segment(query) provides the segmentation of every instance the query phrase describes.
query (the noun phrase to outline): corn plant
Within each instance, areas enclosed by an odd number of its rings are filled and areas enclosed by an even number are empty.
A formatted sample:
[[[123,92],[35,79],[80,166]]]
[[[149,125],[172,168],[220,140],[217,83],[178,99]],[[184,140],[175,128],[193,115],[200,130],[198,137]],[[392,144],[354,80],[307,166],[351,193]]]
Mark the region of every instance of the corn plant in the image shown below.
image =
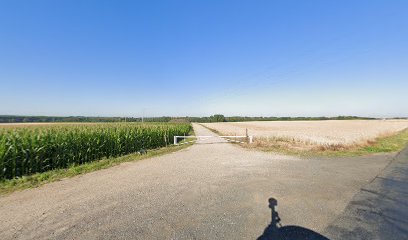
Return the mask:
[[[186,135],[191,129],[191,125],[187,124],[167,123],[151,123],[147,124],[133,123],[105,123],[103,124],[84,124],[62,125],[33,126],[9,128],[0,127],[0,179],[8,179],[59,168],[65,168],[75,164],[80,164],[106,158],[115,157],[131,153],[136,152],[142,149],[152,149],[167,146],[171,141],[175,135]]]

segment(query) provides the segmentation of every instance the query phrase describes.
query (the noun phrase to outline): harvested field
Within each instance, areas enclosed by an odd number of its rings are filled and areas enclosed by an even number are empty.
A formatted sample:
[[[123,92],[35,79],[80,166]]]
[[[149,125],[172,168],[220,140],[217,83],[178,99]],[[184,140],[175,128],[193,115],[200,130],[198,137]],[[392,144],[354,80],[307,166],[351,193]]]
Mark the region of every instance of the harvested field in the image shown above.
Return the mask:
[[[349,146],[359,144],[364,144],[373,140],[379,137],[392,135],[407,128],[408,128],[408,120],[332,120],[328,121],[270,121],[248,122],[234,122],[212,123],[204,123],[205,126],[227,135],[244,135],[247,128],[248,134],[254,136],[255,140],[264,139],[275,139],[301,143],[305,143],[309,145],[329,145],[334,146],[338,145],[345,146]]]

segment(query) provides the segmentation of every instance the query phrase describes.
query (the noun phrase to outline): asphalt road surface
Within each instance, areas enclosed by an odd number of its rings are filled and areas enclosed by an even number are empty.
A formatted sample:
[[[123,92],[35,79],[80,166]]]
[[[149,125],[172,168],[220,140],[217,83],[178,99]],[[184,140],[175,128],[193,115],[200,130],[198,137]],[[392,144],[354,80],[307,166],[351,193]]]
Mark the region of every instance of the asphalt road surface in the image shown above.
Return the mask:
[[[367,186],[392,160],[392,155],[377,155],[366,157],[344,158],[316,158],[306,159],[248,150],[221,140],[214,138],[194,145],[186,149],[170,154],[136,162],[125,163],[118,166],[48,184],[38,188],[21,191],[0,198],[0,239],[258,239],[268,239],[275,235],[281,238],[295,234],[314,234],[325,240],[324,234],[334,234],[325,231],[346,209],[350,201],[360,190],[363,186]],[[199,125],[193,125],[196,135],[216,135]]]
[[[381,239],[394,240],[408,239],[408,146],[394,158],[395,159],[375,178],[368,184],[361,189],[353,198],[346,208],[344,212],[329,225],[325,231],[326,235],[334,239]]]

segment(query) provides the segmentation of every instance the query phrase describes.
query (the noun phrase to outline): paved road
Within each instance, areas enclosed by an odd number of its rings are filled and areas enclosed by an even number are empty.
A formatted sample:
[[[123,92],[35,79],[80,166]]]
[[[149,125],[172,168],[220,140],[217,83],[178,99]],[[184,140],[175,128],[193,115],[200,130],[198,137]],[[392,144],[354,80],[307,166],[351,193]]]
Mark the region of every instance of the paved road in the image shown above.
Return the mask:
[[[216,143],[200,143],[175,153],[137,162],[122,164],[118,166],[45,185],[39,188],[26,190],[6,196],[0,197],[0,239],[255,239],[259,237],[267,239],[278,220],[278,213],[283,227],[281,233],[289,233],[293,229],[318,232],[322,232],[345,208],[354,195],[377,175],[391,161],[392,155],[380,155],[368,157],[333,159],[304,159],[248,150],[232,144],[220,142]],[[193,125],[197,135],[214,135],[213,133],[198,125]]]
[[[355,195],[342,214],[331,223],[324,233],[334,239],[370,239],[372,240],[376,239],[393,240],[408,239],[408,146],[402,152],[397,155],[390,165],[368,184],[361,189],[359,193]]]

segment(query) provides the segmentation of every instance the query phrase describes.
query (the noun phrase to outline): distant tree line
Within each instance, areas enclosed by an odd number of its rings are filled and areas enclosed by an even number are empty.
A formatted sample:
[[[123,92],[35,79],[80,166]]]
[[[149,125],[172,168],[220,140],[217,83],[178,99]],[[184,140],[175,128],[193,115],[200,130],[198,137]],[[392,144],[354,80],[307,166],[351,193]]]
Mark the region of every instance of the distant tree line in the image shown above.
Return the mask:
[[[149,117],[145,118],[131,117],[95,117],[73,116],[62,117],[44,116],[22,116],[0,115],[0,123],[18,123],[41,122],[143,122],[200,122],[204,123],[213,122],[232,122],[255,121],[297,121],[304,120],[302,121],[315,120],[352,120],[361,119],[365,120],[376,119],[376,118],[352,116],[323,117],[258,117],[236,116],[226,117],[221,114],[216,114],[208,117],[169,117],[165,116],[161,117]]]
[[[366,117],[350,116],[346,116],[326,117],[323,116],[319,117],[248,117],[235,116],[231,117],[225,117],[226,121],[231,122],[252,121],[298,121],[319,120],[358,120],[356,119],[364,120],[368,120],[377,119],[375,118]]]
[[[141,121],[148,122],[168,122],[174,118],[171,117],[150,117],[146,118],[124,117],[95,117],[73,116],[62,117],[44,116],[16,116],[4,115],[0,117],[0,123],[18,123],[41,122],[143,122]]]

